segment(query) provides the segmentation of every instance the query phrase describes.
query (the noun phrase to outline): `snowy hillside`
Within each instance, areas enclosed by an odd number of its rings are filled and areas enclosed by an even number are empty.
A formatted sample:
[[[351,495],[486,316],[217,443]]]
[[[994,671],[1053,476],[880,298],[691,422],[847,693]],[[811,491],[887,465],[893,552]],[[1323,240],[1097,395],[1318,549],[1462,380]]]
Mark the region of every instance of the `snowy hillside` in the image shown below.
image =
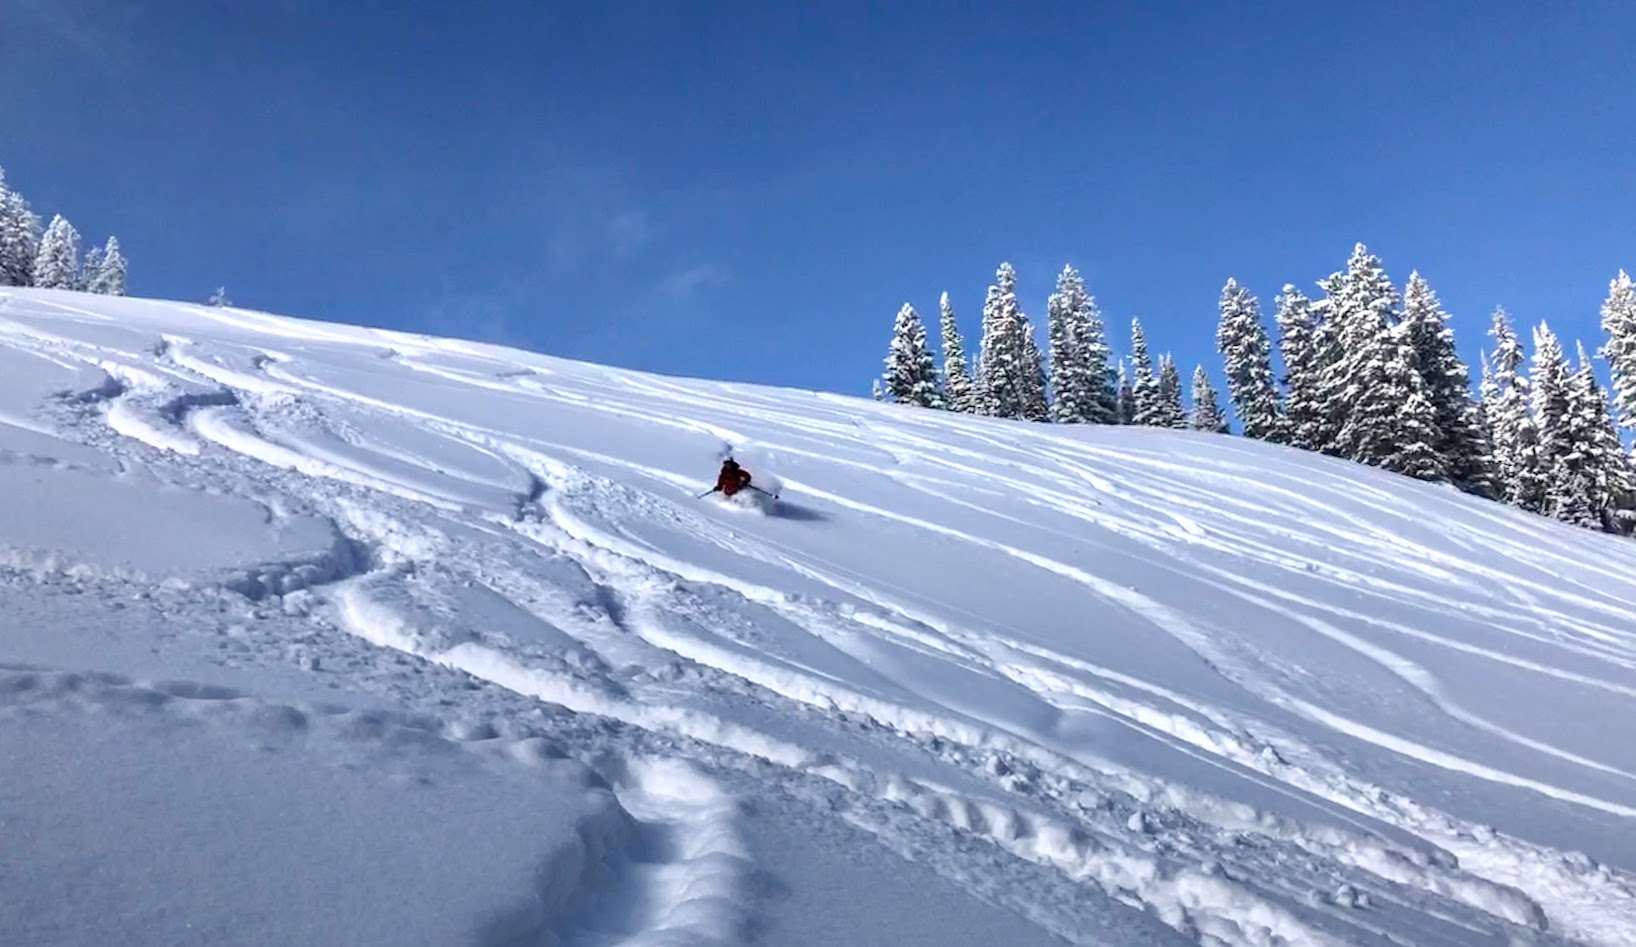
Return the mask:
[[[1636,546],[1376,471],[1235,438],[1146,429],[1025,426],[810,393],[655,377],[461,342],[290,320],[251,312],[44,291],[0,291],[0,925],[6,944],[697,945],[1636,944]],[[782,500],[755,504],[699,498],[728,447]]]

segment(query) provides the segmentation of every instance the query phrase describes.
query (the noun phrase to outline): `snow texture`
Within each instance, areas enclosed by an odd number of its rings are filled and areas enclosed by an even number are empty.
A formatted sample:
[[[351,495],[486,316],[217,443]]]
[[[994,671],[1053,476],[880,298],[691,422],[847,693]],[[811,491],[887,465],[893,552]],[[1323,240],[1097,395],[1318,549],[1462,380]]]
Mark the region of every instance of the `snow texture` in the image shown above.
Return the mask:
[[[38,290],[0,293],[0,645],[0,927],[8,944],[561,944],[1621,945],[1636,941],[1636,545],[1373,468],[1249,439],[1150,427],[1042,426],[815,393],[660,377],[448,339],[308,322],[237,309]],[[729,451],[780,499],[699,498]]]

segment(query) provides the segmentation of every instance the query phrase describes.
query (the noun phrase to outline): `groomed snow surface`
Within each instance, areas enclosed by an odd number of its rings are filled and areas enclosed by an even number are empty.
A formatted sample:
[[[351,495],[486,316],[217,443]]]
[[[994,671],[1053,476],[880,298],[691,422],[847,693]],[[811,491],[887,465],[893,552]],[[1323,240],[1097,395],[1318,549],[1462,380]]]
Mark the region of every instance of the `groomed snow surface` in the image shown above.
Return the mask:
[[[1342,462],[1234,438],[1155,430],[1026,426],[802,392],[667,378],[455,341],[197,306],[14,289],[0,294],[0,937],[8,945],[1030,945],[1633,945],[1636,929],[1636,546]],[[782,499],[696,499],[729,449]]]

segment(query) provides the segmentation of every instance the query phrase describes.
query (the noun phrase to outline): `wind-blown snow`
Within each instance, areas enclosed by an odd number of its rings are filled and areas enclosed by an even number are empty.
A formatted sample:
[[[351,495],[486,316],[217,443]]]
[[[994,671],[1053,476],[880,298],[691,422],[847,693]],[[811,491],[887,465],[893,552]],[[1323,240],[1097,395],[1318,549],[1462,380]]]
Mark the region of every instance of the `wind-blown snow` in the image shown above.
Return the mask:
[[[0,931],[10,944],[688,944],[1636,944],[1636,546],[1339,461],[1234,438],[1148,429],[1020,425],[818,394],[659,377],[469,343],[223,309],[45,291],[0,294]],[[781,499],[697,499],[729,450]]]

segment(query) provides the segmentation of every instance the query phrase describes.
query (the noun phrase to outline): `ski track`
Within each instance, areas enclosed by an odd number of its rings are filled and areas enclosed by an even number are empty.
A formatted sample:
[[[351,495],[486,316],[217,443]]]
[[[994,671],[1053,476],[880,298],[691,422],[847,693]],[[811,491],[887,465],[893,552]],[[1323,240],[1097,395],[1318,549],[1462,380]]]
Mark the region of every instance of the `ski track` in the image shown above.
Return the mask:
[[[316,595],[314,614],[357,639],[583,715],[713,748],[707,764],[632,751],[595,760],[623,815],[593,837],[597,867],[552,926],[565,945],[736,944],[754,925],[753,871],[733,796],[711,769],[775,766],[860,798],[847,819],[896,849],[913,848],[917,822],[934,823],[1149,912],[1191,940],[1224,944],[1577,942],[1616,945],[1636,926],[1636,884],[1624,871],[1503,834],[1382,790],[1297,729],[1298,722],[1421,763],[1628,819],[1636,806],[1521,775],[1356,719],[1293,691],[1247,653],[1218,643],[1216,622],[1057,554],[1092,531],[1163,572],[1185,573],[1255,613],[1364,658],[1424,701],[1426,712],[1529,753],[1627,781],[1636,773],[1523,734],[1463,705],[1427,667],[1345,629],[1361,626],[1626,698],[1633,686],[1334,603],[1264,581],[1269,569],[1415,614],[1454,616],[1443,591],[1504,588],[1527,612],[1468,606],[1458,617],[1602,668],[1636,668],[1625,598],[1586,599],[1584,584],[1506,574],[1420,544],[1391,494],[1348,478],[1282,486],[1257,467],[1199,469],[1154,450],[1104,447],[1043,433],[1036,458],[969,419],[896,418],[867,446],[856,442],[859,420],[819,395],[809,418],[750,389],[721,423],[720,392],[649,375],[583,372],[571,388],[551,366],[518,367],[479,347],[375,330],[329,330],[240,310],[184,307],[199,323],[185,334],[161,333],[153,350],[110,351],[10,318],[0,321],[5,343],[103,376],[78,399],[116,438],[100,446],[162,474],[193,464],[270,484],[332,518],[351,545],[295,582],[240,582],[245,595]],[[599,448],[512,433],[322,380],[302,350],[376,348],[380,364],[432,383],[558,406],[780,458],[787,494],[1005,559],[1083,590],[1087,606],[1125,613],[1194,652],[1235,688],[1231,706],[1039,644],[1032,635],[789,544],[790,529],[734,528],[685,500],[695,475]],[[1333,816],[1325,823],[1303,823],[1148,776],[1054,733],[1067,715],[1099,719],[1186,758]],[[438,568],[468,577],[565,636],[544,645],[451,623],[400,588],[437,589]],[[357,443],[325,411],[342,407],[396,417],[516,472],[515,483],[437,468],[417,452]],[[798,472],[814,462],[877,477],[916,499],[904,509],[960,507],[991,529],[984,535],[820,487]],[[705,708],[731,695],[832,728],[836,748],[814,749]],[[835,660],[872,664],[881,652],[944,667],[961,683],[908,689],[829,669]],[[588,602],[560,602],[527,571],[539,555],[571,563],[597,591]],[[735,636],[765,613],[813,644],[761,655]],[[957,693],[972,686],[1031,697],[1013,713],[960,709]],[[1008,460],[1048,488],[1043,492],[965,484]],[[1156,485],[1160,475],[1219,485],[1232,504]],[[661,550],[658,532],[710,551],[710,566]],[[1497,544],[1585,572],[1585,564],[1507,537]],[[319,429],[297,436],[278,420],[298,402]],[[819,591],[795,593],[751,577],[775,569]],[[934,766],[957,766],[971,783],[955,789],[925,775]],[[1531,536],[1536,525],[1486,508],[1479,515]],[[591,469],[635,474],[649,492],[610,481]],[[49,302],[74,318],[109,323],[100,313]],[[698,706],[662,699],[670,687],[695,694]],[[839,722],[857,718],[878,729],[859,736]],[[493,371],[438,365],[452,355]],[[235,341],[201,343],[214,324]],[[1270,529],[1289,543],[1263,549]]]

